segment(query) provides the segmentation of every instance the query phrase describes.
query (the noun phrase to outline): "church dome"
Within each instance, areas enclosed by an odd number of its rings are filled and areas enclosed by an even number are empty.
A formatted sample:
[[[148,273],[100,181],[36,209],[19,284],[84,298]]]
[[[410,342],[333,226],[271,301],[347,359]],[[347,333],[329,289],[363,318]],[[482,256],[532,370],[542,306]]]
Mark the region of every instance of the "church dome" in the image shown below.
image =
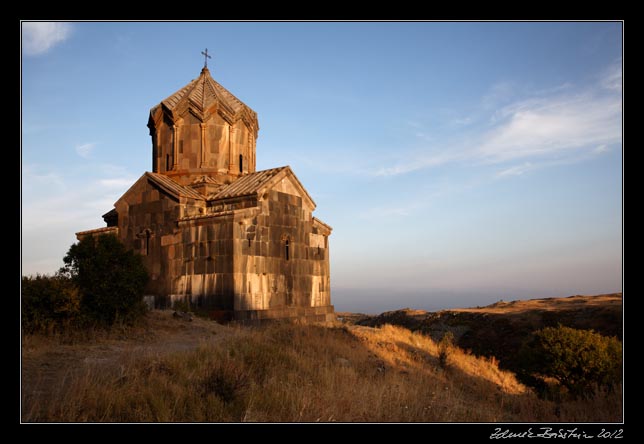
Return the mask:
[[[176,181],[184,185],[190,184],[200,177],[207,176],[213,178],[219,183],[226,183],[242,175],[253,173],[256,166],[255,149],[259,126],[256,112],[246,105],[229,91],[213,79],[208,68],[204,66],[199,76],[152,108],[148,122],[153,148],[152,158],[153,172],[170,176]]]
[[[183,115],[188,108],[201,122],[208,120],[208,114],[216,111],[227,121],[231,124],[238,120],[243,120],[248,126],[256,131],[259,130],[259,126],[256,112],[249,107],[216,81],[212,77],[208,68],[204,67],[198,77],[150,109],[150,120],[161,110],[172,117]]]

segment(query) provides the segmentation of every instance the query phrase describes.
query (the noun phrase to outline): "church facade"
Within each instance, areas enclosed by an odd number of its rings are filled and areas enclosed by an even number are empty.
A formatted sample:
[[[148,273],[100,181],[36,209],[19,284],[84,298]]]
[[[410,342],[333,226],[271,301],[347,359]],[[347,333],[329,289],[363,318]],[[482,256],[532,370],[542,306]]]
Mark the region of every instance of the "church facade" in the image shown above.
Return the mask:
[[[256,171],[256,142],[259,128],[257,114],[212,78],[205,66],[198,77],[151,109],[148,124],[152,141],[152,172],[146,172],[117,200],[112,210],[103,215],[107,227],[77,233],[78,240],[89,235],[114,234],[127,246],[142,255],[150,276],[147,294],[153,296],[158,308],[170,307],[177,301],[187,301],[212,313],[213,317],[246,321],[291,318],[325,322],[334,318],[330,297],[329,238],[332,228],[312,215],[316,205],[289,166]]]

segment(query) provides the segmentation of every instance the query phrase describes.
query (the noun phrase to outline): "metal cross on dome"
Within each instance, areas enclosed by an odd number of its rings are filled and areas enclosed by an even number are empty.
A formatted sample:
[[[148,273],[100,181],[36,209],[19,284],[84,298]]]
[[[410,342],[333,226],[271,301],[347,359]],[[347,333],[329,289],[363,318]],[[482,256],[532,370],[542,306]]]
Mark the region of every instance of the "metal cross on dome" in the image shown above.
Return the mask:
[[[204,61],[204,68],[207,68],[207,59],[212,58],[208,53],[208,49],[206,47],[205,52],[201,50],[201,54],[204,55],[205,60]]]

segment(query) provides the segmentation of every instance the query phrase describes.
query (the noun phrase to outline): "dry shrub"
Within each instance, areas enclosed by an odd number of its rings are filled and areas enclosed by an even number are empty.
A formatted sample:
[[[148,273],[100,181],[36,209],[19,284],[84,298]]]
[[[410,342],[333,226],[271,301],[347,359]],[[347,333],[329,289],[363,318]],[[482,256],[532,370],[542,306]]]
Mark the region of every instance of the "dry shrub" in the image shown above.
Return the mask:
[[[241,395],[247,390],[251,379],[246,368],[234,361],[227,360],[217,363],[208,373],[203,382],[204,395],[213,394],[221,399],[224,403],[230,403]]]
[[[439,343],[439,363],[442,369],[447,367],[448,359],[450,352],[454,346],[454,336],[452,332],[448,330],[443,336]]]

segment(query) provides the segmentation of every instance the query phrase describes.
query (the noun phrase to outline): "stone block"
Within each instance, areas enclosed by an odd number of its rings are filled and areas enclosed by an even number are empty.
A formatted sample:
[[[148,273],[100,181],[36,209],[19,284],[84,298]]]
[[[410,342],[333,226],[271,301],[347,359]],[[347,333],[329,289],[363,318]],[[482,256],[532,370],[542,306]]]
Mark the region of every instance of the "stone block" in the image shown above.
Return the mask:
[[[161,236],[161,246],[167,246],[175,243],[175,236],[171,234],[167,234],[169,235],[165,235]]]
[[[206,271],[206,262],[205,258],[196,258],[194,261],[194,267],[193,269],[195,274],[204,274]]]

